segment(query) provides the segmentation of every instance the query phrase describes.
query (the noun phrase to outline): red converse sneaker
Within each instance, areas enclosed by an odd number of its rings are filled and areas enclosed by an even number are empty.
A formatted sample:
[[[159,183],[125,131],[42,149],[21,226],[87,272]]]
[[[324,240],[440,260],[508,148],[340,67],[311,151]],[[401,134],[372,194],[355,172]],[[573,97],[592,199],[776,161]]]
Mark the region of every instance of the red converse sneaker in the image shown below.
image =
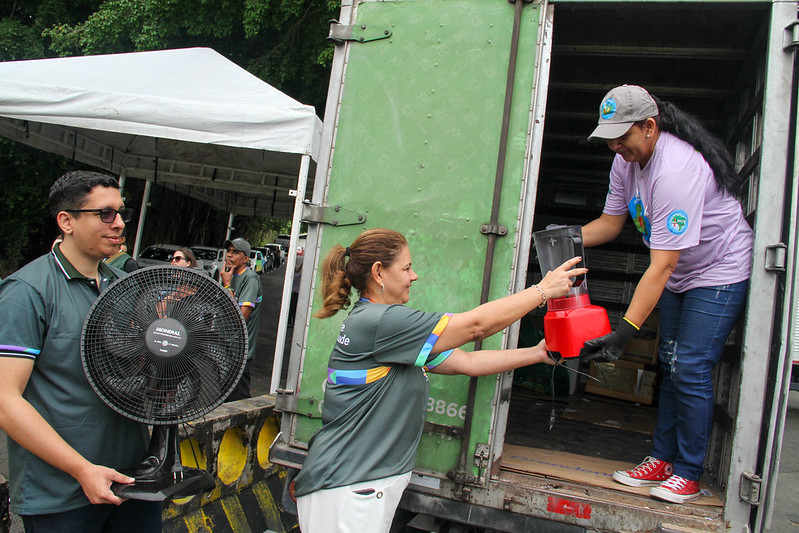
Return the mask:
[[[672,464],[649,456],[633,470],[625,471],[616,471],[612,476],[614,480],[625,485],[636,487],[658,485],[670,478],[672,474]]]
[[[686,479],[676,475],[672,475],[668,480],[650,490],[650,495],[656,498],[675,503],[681,504],[700,497],[701,496],[699,486],[697,482]]]

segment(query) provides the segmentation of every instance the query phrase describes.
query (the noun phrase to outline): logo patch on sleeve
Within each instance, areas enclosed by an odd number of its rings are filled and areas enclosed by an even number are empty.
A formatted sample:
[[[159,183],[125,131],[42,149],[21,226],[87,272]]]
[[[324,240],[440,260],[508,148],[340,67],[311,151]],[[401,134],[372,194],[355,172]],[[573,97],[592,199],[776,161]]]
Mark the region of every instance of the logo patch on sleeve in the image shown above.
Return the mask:
[[[668,229],[672,234],[679,235],[683,234],[687,230],[689,222],[687,213],[683,210],[674,210],[667,216],[667,225]]]

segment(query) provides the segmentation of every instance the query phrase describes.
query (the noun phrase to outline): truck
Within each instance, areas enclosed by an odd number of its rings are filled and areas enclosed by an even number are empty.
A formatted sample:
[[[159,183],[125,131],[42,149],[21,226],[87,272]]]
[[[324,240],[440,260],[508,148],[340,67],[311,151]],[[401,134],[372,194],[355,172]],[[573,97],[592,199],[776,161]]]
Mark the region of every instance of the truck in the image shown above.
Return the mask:
[[[324,120],[323,145],[312,193],[301,214],[308,229],[298,307],[284,376],[276,390],[276,407],[282,412],[281,431],[271,449],[272,462],[300,469],[312,436],[321,424],[327,361],[345,312],[324,320],[311,317],[320,306],[320,261],[335,244],[348,245],[361,231],[379,226],[394,229],[407,236],[417,274],[409,305],[421,310],[460,312],[520,290],[541,279],[531,235],[551,224],[582,225],[602,213],[613,152],[585,140],[595,125],[600,98],[613,86],[636,83],[698,117],[729,146],[744,185],[739,199],[755,234],[752,272],[745,313],[729,339],[715,373],[715,416],[700,500],[680,505],[653,500],[645,490],[627,488],[609,480],[614,465],[634,466],[649,452],[657,399],[657,321],[616,370],[622,381],[632,375],[633,388],[612,394],[583,375],[569,372],[560,391],[554,375],[533,368],[478,378],[431,375],[426,421],[412,480],[400,504],[394,523],[427,524],[427,530],[565,531],[766,531],[775,494],[792,360],[796,360],[797,324],[797,71],[794,54],[799,42],[796,1],[689,1],[675,2],[538,0],[343,0],[339,19],[331,22],[330,38],[336,43]],[[593,303],[607,308],[613,325],[626,308],[649,256],[630,225],[615,242],[587,251],[588,291]],[[540,334],[541,311],[481,342],[484,349],[513,348]],[[590,373],[596,370],[572,363],[573,370]]]

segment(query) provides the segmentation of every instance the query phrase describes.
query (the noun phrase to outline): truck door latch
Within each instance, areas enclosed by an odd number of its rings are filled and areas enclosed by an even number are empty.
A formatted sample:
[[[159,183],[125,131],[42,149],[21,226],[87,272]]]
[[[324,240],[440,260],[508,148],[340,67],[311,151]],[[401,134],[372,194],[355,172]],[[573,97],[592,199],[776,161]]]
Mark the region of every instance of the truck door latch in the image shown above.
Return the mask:
[[[479,479],[475,475],[465,472],[456,470],[452,470],[447,473],[447,477],[453,482],[457,484],[478,484]]]
[[[785,272],[786,268],[787,252],[787,246],[783,243],[780,243],[771,245],[765,247],[765,259],[764,270],[772,272]]]
[[[392,33],[391,29],[383,29],[360,24],[345,25],[340,23],[336,20],[331,20],[330,23],[328,39],[337,44],[342,44],[348,41],[361,42],[361,43],[379,40],[391,37]]]
[[[317,205],[304,202],[301,217],[301,221],[305,223],[325,224],[335,226],[340,226],[364,224],[366,220],[366,214],[353,211],[337,205],[333,206]]]
[[[499,225],[483,224],[480,229],[481,233],[485,235],[492,234],[499,236],[505,236],[508,232],[507,228],[503,225]]]
[[[739,496],[742,502],[747,503],[753,506],[758,506],[760,503],[760,493],[762,480],[759,475],[749,472],[743,472],[741,475],[741,481],[739,489]]]

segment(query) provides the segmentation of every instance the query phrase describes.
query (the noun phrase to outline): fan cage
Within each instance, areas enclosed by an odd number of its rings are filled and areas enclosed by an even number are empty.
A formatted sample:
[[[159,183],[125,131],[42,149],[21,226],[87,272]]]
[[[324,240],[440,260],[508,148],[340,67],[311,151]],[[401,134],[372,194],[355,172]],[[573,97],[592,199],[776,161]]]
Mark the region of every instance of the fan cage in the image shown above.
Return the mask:
[[[137,270],[111,284],[94,303],[84,324],[81,340],[82,363],[89,382],[101,399],[113,409],[126,417],[146,424],[167,425],[188,422],[209,412],[221,404],[233,389],[244,371],[247,352],[247,331],[245,321],[232,295],[204,273],[178,267],[155,266]],[[176,355],[167,357],[153,353],[147,346],[146,335],[155,322],[167,318],[177,321],[185,331],[183,349]]]

